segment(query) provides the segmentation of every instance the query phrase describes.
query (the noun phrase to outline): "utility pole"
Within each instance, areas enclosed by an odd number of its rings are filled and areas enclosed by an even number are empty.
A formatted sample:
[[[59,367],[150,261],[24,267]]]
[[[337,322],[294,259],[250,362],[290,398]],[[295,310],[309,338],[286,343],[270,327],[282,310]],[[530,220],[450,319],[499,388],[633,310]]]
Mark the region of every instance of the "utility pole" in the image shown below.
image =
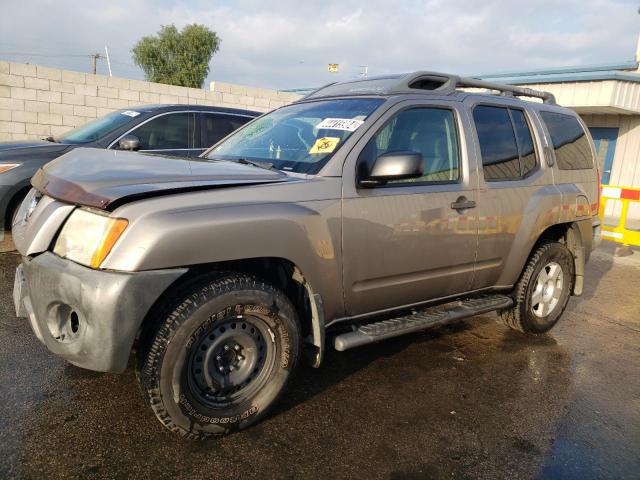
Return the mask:
[[[95,75],[97,72],[97,60],[105,57],[99,53],[93,53],[95,54],[91,54],[90,56],[92,63],[92,73]]]

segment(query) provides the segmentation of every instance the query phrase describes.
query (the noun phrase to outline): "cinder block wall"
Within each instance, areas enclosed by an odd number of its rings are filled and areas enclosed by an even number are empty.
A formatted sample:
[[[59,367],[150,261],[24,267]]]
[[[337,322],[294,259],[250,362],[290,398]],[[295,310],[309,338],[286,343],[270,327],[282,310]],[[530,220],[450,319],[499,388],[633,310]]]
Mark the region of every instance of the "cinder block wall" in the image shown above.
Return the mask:
[[[58,135],[112,111],[143,104],[174,103],[206,105],[248,109],[259,111],[268,111],[298,99],[299,95],[271,90],[216,82],[212,82],[210,91],[100,75],[95,75],[34,65],[0,61],[0,141],[39,138]]]

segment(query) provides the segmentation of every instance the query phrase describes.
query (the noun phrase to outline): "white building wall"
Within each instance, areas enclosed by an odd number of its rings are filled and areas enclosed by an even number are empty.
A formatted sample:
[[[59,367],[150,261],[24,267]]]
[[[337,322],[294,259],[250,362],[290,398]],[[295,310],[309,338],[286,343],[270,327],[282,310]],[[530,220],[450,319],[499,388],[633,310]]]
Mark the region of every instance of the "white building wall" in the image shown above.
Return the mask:
[[[619,129],[614,156],[610,180],[610,185],[640,188],[640,115],[602,115],[593,114],[589,115],[581,115],[588,127],[607,127]],[[605,224],[616,224],[621,212],[621,202],[609,199],[605,213]],[[631,201],[627,215],[627,228],[640,229],[640,203]]]
[[[614,156],[610,180],[611,185],[627,186],[629,187],[640,188],[640,115],[614,115],[582,114],[581,116],[589,127],[607,127],[619,129]]]

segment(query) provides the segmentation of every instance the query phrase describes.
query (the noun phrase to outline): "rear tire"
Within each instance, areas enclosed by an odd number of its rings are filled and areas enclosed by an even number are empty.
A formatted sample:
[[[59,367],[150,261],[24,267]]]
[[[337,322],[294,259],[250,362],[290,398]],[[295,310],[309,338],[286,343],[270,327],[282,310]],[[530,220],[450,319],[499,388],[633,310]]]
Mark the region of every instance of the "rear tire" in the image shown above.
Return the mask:
[[[504,323],[509,327],[524,333],[539,334],[546,333],[557,323],[565,309],[573,289],[575,268],[573,256],[564,244],[556,242],[549,242],[541,245],[537,248],[529,260],[513,292],[514,303],[513,307],[501,311],[500,316]]]
[[[163,425],[170,430],[190,439],[202,439],[215,435],[223,435],[248,427],[263,418],[285,389],[297,364],[300,352],[300,327],[294,307],[283,293],[261,280],[250,275],[231,273],[199,283],[186,295],[173,299],[176,306],[153,332],[147,348],[140,352],[138,377],[152,409]]]

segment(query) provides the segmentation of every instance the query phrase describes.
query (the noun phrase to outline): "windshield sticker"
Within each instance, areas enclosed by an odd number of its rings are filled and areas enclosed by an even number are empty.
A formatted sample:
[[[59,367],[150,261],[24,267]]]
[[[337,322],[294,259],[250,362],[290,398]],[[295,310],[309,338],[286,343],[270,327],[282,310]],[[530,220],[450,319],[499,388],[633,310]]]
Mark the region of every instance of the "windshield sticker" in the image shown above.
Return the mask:
[[[340,130],[353,132],[364,123],[362,120],[354,119],[328,118],[326,118],[315,127],[321,129]]]
[[[125,115],[134,118],[141,114],[140,113],[140,112],[128,110],[126,111],[121,112],[122,115]]]
[[[322,154],[331,153],[334,151],[340,140],[340,138],[334,137],[323,137],[318,139],[309,151],[309,154]]]

